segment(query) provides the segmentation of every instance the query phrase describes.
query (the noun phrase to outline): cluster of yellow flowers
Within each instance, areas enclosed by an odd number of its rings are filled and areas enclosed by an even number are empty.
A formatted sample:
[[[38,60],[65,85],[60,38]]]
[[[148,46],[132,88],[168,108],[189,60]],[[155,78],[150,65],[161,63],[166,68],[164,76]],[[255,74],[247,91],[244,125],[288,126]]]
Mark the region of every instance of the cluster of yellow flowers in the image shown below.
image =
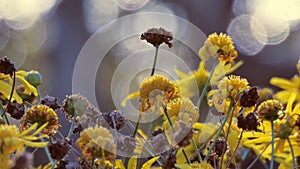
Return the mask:
[[[47,165],[39,168],[66,168],[69,164],[68,154],[72,152],[79,160],[70,165],[82,168],[110,168],[123,169],[127,168],[158,169],[185,168],[189,169],[238,168],[244,167],[250,152],[258,158],[264,166],[269,166],[273,169],[274,163],[278,163],[280,169],[294,168],[300,164],[297,160],[300,155],[300,130],[300,82],[299,73],[290,80],[274,77],[270,81],[271,85],[284,89],[274,94],[271,89],[251,86],[246,78],[231,73],[242,65],[241,61],[235,63],[238,54],[230,37],[223,33],[212,33],[198,52],[201,59],[198,70],[186,74],[177,69],[175,70],[180,79],[176,81],[170,81],[167,77],[155,73],[155,63],[150,77],[144,77],[139,89],[124,99],[120,106],[126,106],[126,102],[131,99],[139,99],[140,103],[139,112],[139,121],[134,125],[125,119],[124,114],[118,110],[107,112],[100,112],[84,97],[78,94],[67,96],[60,107],[57,98],[49,96],[42,97],[38,89],[42,82],[42,76],[36,71],[30,71],[16,70],[13,63],[6,57],[0,59],[0,167],[6,169],[13,169],[23,165],[27,168],[33,168],[32,156],[26,147],[43,148],[49,161]],[[153,28],[142,34],[141,39],[150,43],[158,50],[160,45],[165,43],[172,48],[172,33],[161,28]],[[70,122],[69,133],[65,136],[59,131],[59,127],[66,127],[65,123],[59,124],[58,111],[64,112],[66,122]],[[160,115],[158,119],[150,123],[146,131],[138,125],[150,114]],[[213,60],[214,65],[211,71],[206,70],[205,66],[206,60]],[[125,125],[133,131],[129,135],[121,134]],[[193,81],[197,82],[199,93],[195,93],[191,88]],[[20,123],[19,127],[10,123],[13,117]],[[73,145],[80,149],[79,153]],[[254,160],[250,167],[258,160]],[[299,72],[300,62],[297,66]]]

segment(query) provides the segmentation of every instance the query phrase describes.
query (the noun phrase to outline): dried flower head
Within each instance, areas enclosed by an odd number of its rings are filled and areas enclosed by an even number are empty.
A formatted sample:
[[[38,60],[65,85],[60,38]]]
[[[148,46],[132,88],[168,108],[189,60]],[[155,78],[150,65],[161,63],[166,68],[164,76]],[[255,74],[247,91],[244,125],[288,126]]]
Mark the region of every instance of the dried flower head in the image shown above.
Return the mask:
[[[52,159],[54,159],[58,161],[61,161],[69,152],[71,148],[70,147],[71,142],[69,140],[63,139],[59,139],[53,142],[48,144],[49,153],[50,153]]]
[[[90,160],[99,158],[102,159],[112,160],[115,156],[116,148],[114,143],[114,139],[111,133],[107,129],[100,126],[96,126],[93,128],[91,127],[84,130],[76,142],[77,148],[78,146],[81,150],[84,157]]]
[[[12,117],[16,119],[21,119],[21,118],[24,114],[25,113],[25,109],[24,104],[20,104],[18,103],[14,100],[15,101],[11,102],[8,103],[6,109],[8,114],[9,113],[11,116]]]
[[[243,107],[250,107],[254,106],[257,102],[259,98],[258,93],[258,87],[252,87],[248,90],[244,90],[241,95],[239,99],[239,105]]]
[[[68,167],[66,167],[68,164],[69,163],[68,160],[63,160],[59,161],[59,162],[55,169],[65,169]]]
[[[283,107],[283,105],[277,100],[273,99],[271,100],[267,100],[263,102],[259,105],[258,110],[257,108],[259,118],[261,118],[267,120],[273,121],[279,118],[280,115],[279,112]]]
[[[102,113],[103,118],[104,118],[111,128],[115,128],[115,129],[119,130],[124,127],[125,123],[126,123],[126,119],[123,113],[119,110],[115,110],[111,112],[106,112]]]
[[[61,126],[58,123],[58,117],[55,111],[51,108],[47,106],[43,105],[36,105],[38,106],[33,106],[29,109],[27,111],[23,117],[20,123],[20,126],[22,130],[24,130],[30,127],[32,124],[37,123],[40,125],[44,124],[48,122],[48,124],[46,128],[44,128],[43,132],[48,135],[54,135],[57,131],[59,126]]]
[[[180,95],[178,87],[173,83],[171,82],[165,77],[161,75],[154,75],[156,76],[152,76],[149,78],[145,79],[142,83],[139,91],[140,95],[141,106],[140,109],[143,112],[145,112],[151,108],[151,106],[156,105],[165,105],[172,99],[179,97]]]
[[[53,109],[54,110],[58,109],[60,106],[58,103],[58,99],[56,97],[48,96],[49,95],[45,96],[45,97],[41,99],[40,103],[49,107]]]
[[[6,75],[7,74],[9,74],[11,76],[14,74],[12,73],[16,71],[16,69],[13,62],[8,58],[6,57],[4,57],[0,59],[0,73],[2,73]]]
[[[22,85],[18,86],[17,85],[16,90],[17,94],[22,98],[23,102],[26,101],[30,103],[33,103],[36,97],[34,94],[35,93],[30,94],[26,94],[25,89],[26,88]]]
[[[257,131],[260,124],[258,120],[258,118],[256,114],[257,113],[251,112],[253,113],[250,113],[244,118],[242,114],[237,117],[238,123],[237,121],[237,126],[242,129],[245,130],[253,131]]]
[[[212,152],[214,153],[212,154],[218,157],[221,157],[222,155],[223,154],[227,151],[228,147],[227,143],[225,139],[218,139],[216,142]],[[210,148],[213,141],[211,141],[208,147],[208,149]]]
[[[73,94],[71,95],[66,97],[66,98],[63,102],[63,104],[61,110],[62,112],[66,112],[66,119],[70,121],[71,121],[74,116],[75,113],[75,111],[77,116],[82,116],[86,111],[90,104],[86,97],[84,97],[78,94]]]
[[[227,64],[225,63],[229,62],[232,64],[237,57],[238,55],[236,50],[231,39],[228,35],[221,33],[219,35],[216,33],[212,33],[214,34],[209,35],[203,47],[199,50],[199,54],[202,60],[206,60],[211,57],[215,58],[219,57],[218,58],[222,64]]]
[[[166,169],[171,169],[175,168],[176,160],[176,154],[178,150],[179,149],[172,148],[169,152],[168,157],[167,155],[166,161],[163,168]]]
[[[164,30],[166,29],[161,28],[157,29],[158,28],[152,28],[150,29],[149,29],[141,35],[141,40],[145,40],[149,43],[156,47],[160,46],[162,43],[166,43],[170,49],[172,47],[172,43],[170,42],[173,38],[173,36],[171,32]]]
[[[218,85],[218,89],[222,91],[222,93],[225,93],[227,98],[231,98],[237,101],[240,95],[244,90],[248,90],[250,88],[248,84],[249,84],[247,80],[247,79],[239,77],[241,76],[230,75],[231,76],[227,76],[223,78],[222,78]]]

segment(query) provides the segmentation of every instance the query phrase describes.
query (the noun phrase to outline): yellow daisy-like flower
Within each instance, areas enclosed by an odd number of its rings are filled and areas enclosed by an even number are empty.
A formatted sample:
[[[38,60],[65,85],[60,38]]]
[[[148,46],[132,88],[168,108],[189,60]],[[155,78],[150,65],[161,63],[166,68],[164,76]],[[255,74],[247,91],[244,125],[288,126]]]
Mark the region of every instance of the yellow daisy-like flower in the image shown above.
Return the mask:
[[[29,128],[20,133],[18,127],[14,125],[1,124],[0,127],[0,164],[1,168],[8,168],[11,164],[12,160],[9,156],[13,153],[17,153],[18,154],[23,152],[24,150],[24,146],[35,147],[43,147],[47,146],[48,142],[35,142],[43,138],[48,138],[47,135],[37,135],[46,127],[47,123],[43,125],[39,128],[36,130],[38,124],[36,123]]]
[[[296,101],[299,102],[300,102],[300,79],[299,75],[295,75],[294,77],[289,80],[282,78],[277,77],[273,77],[270,81],[271,84],[280,88],[284,90],[278,92],[275,94],[275,98],[279,100],[284,104],[287,103],[287,102],[289,98],[292,93],[297,93]]]
[[[199,55],[202,60],[206,60],[210,58],[211,57],[215,58],[219,57],[218,58],[223,65],[227,63],[228,62],[233,63],[234,59],[236,59],[238,55],[236,50],[231,39],[228,35],[221,33],[219,35],[216,33],[212,33],[214,34],[209,35],[204,45],[199,51]]]
[[[139,91],[140,95],[141,106],[140,109],[142,112],[145,112],[151,108],[151,106],[158,104],[161,105],[165,105],[171,100],[175,98],[180,97],[180,94],[178,88],[176,84],[171,82],[170,80],[165,77],[161,75],[156,75],[149,78],[145,79],[142,83]]]
[[[30,95],[33,94],[36,96],[38,95],[37,89],[26,80],[25,78],[28,73],[28,72],[21,70],[20,70],[16,72],[16,81],[17,81],[24,86],[24,94]],[[2,73],[0,73],[0,92],[3,96],[4,98],[9,99],[11,91],[13,79],[10,75],[6,75]],[[19,103],[22,103],[22,98],[18,95],[16,91],[14,91],[13,94],[13,100],[15,100]]]
[[[46,123],[48,123],[47,127],[43,130],[43,134],[44,133],[51,136],[52,135],[54,135],[57,131],[59,126],[61,126],[58,123],[58,117],[55,111],[51,108],[47,106],[43,105],[39,105],[35,106],[32,106],[25,114],[22,119],[20,123],[20,126],[22,130],[25,130],[30,127],[31,124],[37,123],[40,125]]]
[[[243,78],[239,77],[241,76],[230,75],[225,77],[220,81],[218,85],[218,89],[222,91],[222,93],[226,94],[227,99],[228,98],[230,97],[234,99],[234,100],[238,100],[240,93],[244,91],[244,90],[248,90],[250,88],[247,79]]]
[[[269,120],[273,121],[279,118],[280,114],[279,112],[283,107],[283,105],[277,100],[273,99],[271,100],[267,100],[261,103],[258,108],[257,110],[259,118],[267,120]]]
[[[201,163],[195,162],[197,163],[187,164],[175,165],[177,168],[182,169],[213,169],[213,167],[208,163],[204,163],[206,162]]]
[[[80,136],[76,142],[77,147],[81,149],[83,156],[90,160],[95,159],[104,159],[112,161],[115,156],[116,152],[116,148],[114,143],[114,139],[111,133],[107,129],[100,126],[96,126],[95,128],[88,128],[83,131]]]
[[[169,116],[172,120],[172,122],[178,121],[182,121],[186,124],[188,124],[191,122],[197,121],[199,117],[199,111],[190,99],[186,97],[182,97],[184,98],[177,98],[171,101],[167,106],[167,111]],[[164,116],[165,121],[163,123],[163,128],[166,129],[170,127],[170,125],[168,121],[166,116]]]

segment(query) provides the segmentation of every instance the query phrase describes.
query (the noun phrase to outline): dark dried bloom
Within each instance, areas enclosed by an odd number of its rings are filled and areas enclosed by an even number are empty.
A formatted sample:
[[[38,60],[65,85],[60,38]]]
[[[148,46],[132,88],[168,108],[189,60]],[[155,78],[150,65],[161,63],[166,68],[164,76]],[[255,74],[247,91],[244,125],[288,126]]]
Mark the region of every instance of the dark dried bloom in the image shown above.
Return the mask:
[[[254,106],[257,102],[259,98],[258,93],[258,87],[252,87],[248,90],[243,91],[241,95],[239,100],[240,106],[245,107],[250,107]]]
[[[217,140],[213,149],[214,156],[215,154],[217,157],[221,157],[222,155],[223,154],[227,151],[228,147],[227,143],[226,143],[225,139],[221,139]],[[211,141],[208,148],[209,149],[213,141]]]
[[[175,133],[173,137],[174,140],[177,144],[177,146],[183,148],[189,145],[190,143],[190,141],[193,136],[193,132],[192,127],[187,125],[182,122],[179,123],[180,126],[180,130]],[[183,136],[185,137],[182,137]]]
[[[170,150],[170,152],[167,157],[163,168],[166,169],[172,169],[177,167],[175,167],[176,161],[176,154],[178,150],[173,148],[173,149]]]
[[[257,131],[260,124],[258,120],[258,118],[256,114],[257,113],[251,112],[253,113],[249,113],[244,119],[243,115],[239,115],[237,119],[238,119],[238,127],[244,130],[255,131]]]
[[[79,124],[75,126],[73,130],[73,134],[79,133],[80,134],[83,130],[83,128],[81,124]]]
[[[10,169],[24,169],[31,168],[33,163],[33,158],[31,154],[26,152],[17,157],[16,158],[13,165]]]
[[[70,145],[69,147],[70,142],[67,140],[63,139],[59,139],[53,142],[54,143],[49,143],[48,146],[48,148],[52,158],[56,160],[60,161],[68,154],[70,150]]]
[[[115,110],[111,112],[106,112],[102,113],[103,118],[104,118],[109,125],[110,127],[115,128],[118,130],[119,130],[124,127],[124,126],[126,122],[125,116],[123,114],[120,110]]]
[[[156,136],[160,134],[163,134],[164,132],[164,130],[160,129],[156,130],[152,133],[152,136]]]
[[[141,40],[145,40],[149,43],[150,43],[155,47],[157,47],[163,43],[166,43],[170,49],[172,47],[172,43],[170,42],[173,38],[172,32],[166,31],[165,29],[161,28],[152,28],[150,29],[149,29],[141,35]]]
[[[58,165],[57,165],[55,169],[66,169],[66,167],[68,164],[68,160],[61,160]]]
[[[16,71],[16,69],[13,62],[9,59],[6,57],[4,57],[0,59],[0,73],[7,74],[9,74],[11,76],[14,74],[12,73]]]
[[[23,104],[21,104],[17,103],[14,99],[14,101],[7,104],[7,114],[8,112],[11,116],[12,117],[16,119],[22,119],[20,118],[24,115],[25,111],[25,108]]]
[[[259,130],[258,129],[258,127],[260,124],[258,120],[258,118],[256,114],[257,113],[251,112],[253,113],[248,114],[245,119],[245,122],[248,130],[255,131]]]
[[[295,126],[298,126],[300,129],[300,117],[299,115],[295,123]]]
[[[40,103],[49,107],[53,109],[54,110],[58,109],[60,106],[58,103],[58,99],[56,97],[48,96],[49,95],[45,96],[45,97],[41,99]]]

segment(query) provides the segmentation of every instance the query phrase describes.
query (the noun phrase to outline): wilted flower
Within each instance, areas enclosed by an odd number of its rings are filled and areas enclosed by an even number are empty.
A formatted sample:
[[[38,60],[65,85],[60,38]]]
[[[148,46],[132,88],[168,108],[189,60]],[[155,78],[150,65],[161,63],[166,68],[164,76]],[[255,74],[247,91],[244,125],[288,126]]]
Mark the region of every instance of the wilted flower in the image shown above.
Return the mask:
[[[13,163],[14,163],[12,167],[9,169],[23,169],[32,168],[33,162],[33,158],[31,154],[27,152],[24,153],[16,157]]]
[[[269,100],[262,102],[259,106],[257,110],[258,112],[258,116],[263,119],[273,121],[279,118],[280,117],[279,110],[280,110],[284,107],[283,106],[278,100],[274,100],[273,98],[273,100]]]
[[[218,139],[215,143],[215,145],[212,152],[214,153],[212,154],[218,156],[216,157],[221,157],[222,155],[223,154],[227,151],[228,147],[227,143],[225,139]],[[211,147],[212,141],[211,141],[208,147],[208,149]]]
[[[111,128],[116,128],[114,129],[119,130],[124,127],[125,123],[126,123],[126,119],[122,112],[119,110],[113,110],[115,111],[105,113],[107,112],[102,113],[102,117],[104,118]]]
[[[252,87],[248,90],[244,90],[241,95],[239,101],[239,105],[243,107],[250,107],[254,106],[257,102],[259,98],[258,93],[258,87]]]
[[[6,57],[4,57],[0,59],[0,73],[7,74],[9,74],[11,77],[13,74],[14,71],[15,73],[16,69],[13,62],[8,58]]]
[[[145,40],[149,43],[156,47],[160,46],[162,43],[166,43],[170,49],[172,47],[172,43],[170,42],[173,38],[173,36],[171,32],[169,32],[162,28],[156,29],[158,28],[153,28],[149,29],[141,35],[141,40]]]
[[[58,103],[58,99],[56,97],[48,96],[49,95],[45,96],[45,97],[41,99],[40,103],[49,107],[53,109],[54,110],[58,109],[60,107]]]
[[[44,133],[50,135],[54,135],[57,131],[59,126],[58,122],[58,118],[56,113],[54,110],[47,106],[43,105],[36,105],[38,106],[33,106],[29,109],[27,111],[23,117],[20,123],[20,126],[22,130],[24,130],[30,127],[31,124],[37,123],[40,125],[47,123],[48,123],[47,127],[43,130]]]
[[[71,95],[66,97],[66,98],[63,102],[63,104],[61,110],[62,112],[66,112],[67,113],[66,116],[67,120],[72,120],[73,116],[74,118],[75,111],[77,116],[82,116],[86,111],[90,104],[86,97],[84,97],[78,94],[73,94]]]
[[[69,152],[71,148],[70,147],[70,141],[65,139],[59,139],[53,142],[48,144],[48,148],[51,156],[53,160],[54,159],[58,161],[61,161]]]
[[[7,110],[7,114],[8,112],[11,116],[12,117],[16,119],[20,119],[24,114],[25,112],[25,108],[23,104],[20,104],[15,101],[8,103],[6,108]]]
[[[251,112],[253,113],[249,113],[244,119],[244,116],[242,114],[237,117],[238,123],[237,121],[237,126],[242,129],[245,130],[253,131],[257,131],[258,129],[258,127],[260,123],[258,122],[258,118],[256,114],[257,113]]]

